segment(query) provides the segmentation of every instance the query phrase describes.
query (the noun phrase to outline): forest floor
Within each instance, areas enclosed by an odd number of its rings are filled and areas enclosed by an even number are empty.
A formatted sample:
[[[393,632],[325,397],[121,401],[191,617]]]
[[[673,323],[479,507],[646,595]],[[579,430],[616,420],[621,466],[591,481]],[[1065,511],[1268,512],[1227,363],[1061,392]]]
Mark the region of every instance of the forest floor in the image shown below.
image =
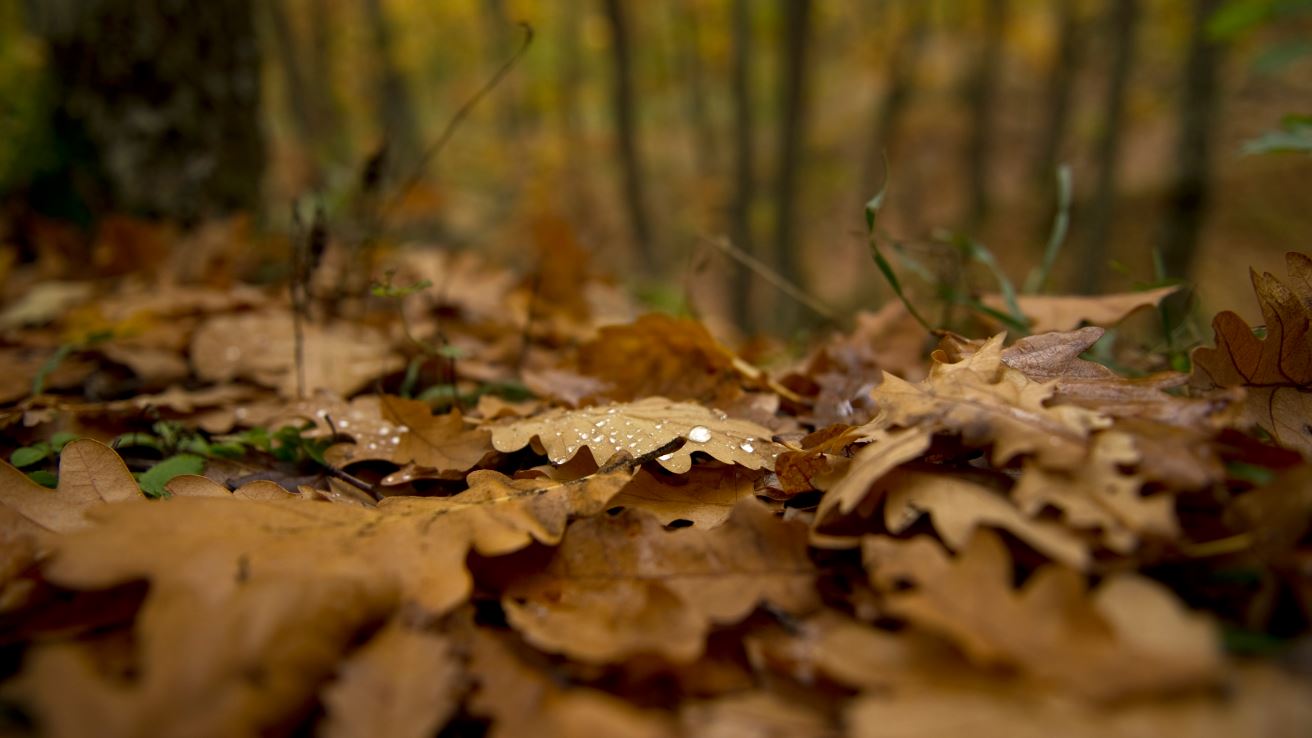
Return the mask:
[[[1312,386],[1312,258],[1289,254],[1286,274],[1253,278],[1265,326],[1255,329],[1231,312],[1215,316],[1215,348],[1132,341],[1129,324],[1158,325],[1171,288],[1090,297],[1028,296],[975,303],[967,334],[928,331],[898,302],[854,317],[803,355],[763,370],[690,318],[645,313],[568,240],[544,239],[538,274],[510,271],[469,252],[396,248],[363,255],[334,247],[305,261],[293,288],[243,283],[253,239],[241,221],[213,224],[181,240],[170,230],[122,219],[104,228],[91,257],[111,279],[62,279],[57,250],[2,276],[18,284],[0,319],[0,613],[0,734],[63,736],[789,735],[794,736],[1087,735],[1302,736],[1312,729],[1312,436],[1305,399]]]

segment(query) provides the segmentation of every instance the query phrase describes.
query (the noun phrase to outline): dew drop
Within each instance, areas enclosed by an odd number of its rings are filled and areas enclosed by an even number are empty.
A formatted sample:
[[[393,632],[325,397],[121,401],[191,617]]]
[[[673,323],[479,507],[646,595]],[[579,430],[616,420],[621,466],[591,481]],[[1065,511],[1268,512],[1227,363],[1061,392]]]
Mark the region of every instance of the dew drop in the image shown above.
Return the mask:
[[[689,440],[697,443],[705,443],[711,439],[711,433],[709,429],[703,426],[695,426],[688,432],[687,437]]]
[[[674,453],[670,452],[662,455],[658,457],[658,461],[668,461],[673,457]]]
[[[600,428],[605,426],[607,421],[605,419],[601,419],[594,423],[594,427]]]
[[[399,436],[392,436],[390,440],[391,443],[395,445],[395,444],[399,444],[400,440],[401,440]]]
[[[603,436],[599,435],[597,435],[592,437],[591,441],[594,443],[599,443],[603,440]]]
[[[408,426],[404,425],[397,426],[397,430],[402,433],[408,432],[409,430]]]
[[[606,411],[606,414],[611,415],[617,414],[616,413],[618,408],[612,407]]]
[[[340,428],[344,428],[349,427],[350,423],[348,420],[342,419],[337,424]]]
[[[754,451],[754,447],[750,441],[745,441],[740,444],[740,449],[747,453],[751,453]]]

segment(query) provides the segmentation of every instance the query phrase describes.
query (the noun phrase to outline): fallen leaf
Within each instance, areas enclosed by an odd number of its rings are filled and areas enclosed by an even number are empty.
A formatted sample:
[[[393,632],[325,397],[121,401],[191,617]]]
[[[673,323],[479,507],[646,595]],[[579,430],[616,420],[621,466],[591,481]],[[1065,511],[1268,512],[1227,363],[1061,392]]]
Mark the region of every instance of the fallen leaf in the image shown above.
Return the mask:
[[[927,380],[914,385],[888,373],[872,395],[881,412],[875,422],[886,426],[925,427],[936,432],[955,432],[969,445],[992,445],[992,463],[1001,466],[1019,455],[1030,455],[1046,466],[1074,468],[1083,461],[1090,432],[1110,425],[1111,419],[1095,411],[1073,406],[1048,406],[1054,391],[1053,384],[1036,382],[1004,364],[1001,357],[1003,334],[992,337],[979,351],[961,361],[947,364],[937,352]]]
[[[78,439],[66,445],[60,455],[58,489],[52,490],[41,486],[7,463],[0,461],[0,502],[45,531],[60,532],[76,530],[87,525],[84,514],[93,508],[112,502],[144,498],[135,480],[117,454],[107,446],[91,439]]]
[[[637,509],[654,515],[662,524],[667,526],[676,521],[685,521],[701,528],[713,528],[726,522],[738,501],[755,495],[755,483],[760,475],[734,466],[718,468],[695,467],[681,475],[676,475],[644,469],[638,472],[610,502],[610,506]]]
[[[715,700],[686,703],[680,711],[680,720],[687,734],[709,738],[766,738],[787,736],[801,738],[831,738],[837,734],[837,727],[823,714],[802,704],[786,701],[785,696],[764,691],[754,691],[742,694],[730,694]]]
[[[297,396],[297,376],[292,314],[286,311],[265,310],[258,312],[214,316],[208,319],[194,332],[190,348],[191,363],[196,374],[204,382],[227,382],[239,377],[277,390],[285,397]],[[306,393],[323,388],[344,396],[352,394],[384,374],[404,368],[404,360],[392,351],[391,342],[378,331],[363,325],[348,323],[319,324],[308,320],[304,326],[303,363]]]
[[[1012,665],[1039,683],[1058,684],[1090,699],[1107,700],[1212,685],[1220,676],[1221,663],[1216,630],[1206,618],[1188,612],[1160,585],[1133,574],[1113,574],[1091,593],[1086,592],[1082,575],[1053,563],[1034,572],[1020,590],[1012,589],[1012,565],[1004,545],[992,532],[980,531],[953,561],[932,539],[923,536],[904,542],[872,535],[864,540],[863,553],[872,583],[886,591],[887,612],[950,639],[976,663]],[[910,582],[910,590],[896,589],[896,582]]]
[[[1087,324],[1106,327],[1118,323],[1137,310],[1158,305],[1164,298],[1178,290],[1177,284],[1144,291],[1093,296],[1020,295],[1016,299],[1021,312],[1030,322],[1030,330],[1034,333],[1072,330]],[[1004,312],[1008,310],[1003,296],[996,294],[983,296],[982,302],[990,308]]]
[[[661,314],[647,314],[630,324],[603,327],[595,339],[579,347],[578,368],[581,373],[608,383],[603,398],[615,401],[631,401],[653,396],[726,404],[740,393],[744,378],[739,369],[740,362],[734,353],[715,340],[700,322]]]
[[[1288,287],[1269,273],[1249,272],[1265,322],[1266,336],[1259,339],[1237,314],[1226,310],[1213,319],[1216,348],[1197,347],[1192,354],[1193,368],[1190,383],[1197,388],[1240,387],[1246,388],[1245,421],[1262,427],[1281,445],[1312,458],[1312,425],[1306,421],[1312,414],[1312,256],[1292,252],[1285,255],[1290,278]]]
[[[480,630],[473,634],[469,669],[478,686],[469,701],[469,709],[473,714],[489,718],[492,722],[488,738],[513,738],[530,735],[546,738],[574,738],[578,736],[604,736],[608,738],[667,738],[674,735],[673,727],[662,713],[641,710],[624,701],[597,690],[563,686],[549,675],[534,669],[517,656],[505,639]]]
[[[509,622],[537,647],[589,663],[615,662],[643,653],[658,654],[676,663],[687,663],[701,656],[710,627],[738,622],[759,604],[768,603],[788,613],[803,614],[817,604],[813,581],[816,572],[806,552],[806,525],[780,521],[756,500],[743,500],[723,526],[706,531],[694,527],[667,532],[655,517],[633,511],[581,520],[571,526],[546,569],[511,583],[502,600]]]
[[[1048,505],[1060,510],[1066,523],[1073,528],[1100,530],[1105,545],[1116,553],[1130,553],[1143,537],[1176,538],[1180,532],[1174,509],[1174,496],[1166,492],[1144,497],[1139,493],[1144,481],[1135,474],[1122,471],[1122,467],[1132,466],[1140,460],[1133,436],[1111,430],[1094,436],[1087,464],[1076,472],[1046,469],[1036,464],[1025,464],[1012,496],[1022,511],[1032,516]]]
[[[394,620],[375,633],[366,644],[347,658],[337,670],[338,678],[323,691],[322,700],[327,713],[319,734],[329,738],[374,738],[378,736],[401,738],[429,738],[445,725],[457,709],[463,680],[463,669],[450,640],[445,636],[406,626]]]
[[[1021,512],[1003,493],[958,474],[933,472],[905,468],[892,471],[876,484],[883,490],[885,527],[893,534],[902,533],[923,516],[929,517],[935,531],[947,547],[954,552],[962,550],[969,544],[977,530],[983,527],[1005,530],[1052,560],[1077,570],[1085,570],[1091,561],[1087,545],[1061,525],[1037,521]]]
[[[599,465],[603,465],[616,454],[623,451],[636,458],[653,453],[680,439],[686,440],[684,445],[657,458],[662,467],[676,473],[688,472],[692,465],[692,453],[702,452],[721,462],[736,464],[749,469],[769,469],[782,447],[772,442],[770,430],[751,422],[730,418],[723,413],[692,403],[677,403],[661,398],[648,398],[637,402],[570,410],[553,410],[534,417],[491,426],[493,446],[500,452],[514,452],[537,440],[553,464],[561,464],[571,459],[580,449],[587,448]]]
[[[845,515],[850,513],[869,496],[874,484],[899,465],[921,456],[929,447],[932,437],[932,429],[922,426],[889,430],[877,428],[865,437],[871,441],[856,453],[846,473],[824,494],[816,515],[817,524],[823,522],[835,513]]]

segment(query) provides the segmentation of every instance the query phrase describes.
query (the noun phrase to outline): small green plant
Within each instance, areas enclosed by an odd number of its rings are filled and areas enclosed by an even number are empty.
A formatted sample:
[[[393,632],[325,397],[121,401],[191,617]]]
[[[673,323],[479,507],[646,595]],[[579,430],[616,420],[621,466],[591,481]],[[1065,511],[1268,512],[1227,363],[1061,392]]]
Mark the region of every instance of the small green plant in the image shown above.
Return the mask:
[[[36,483],[52,488],[57,484],[57,475],[48,468],[32,468],[40,466],[50,466],[67,444],[78,438],[76,434],[65,432],[57,432],[49,440],[16,449],[10,456],[10,464],[24,472]]]

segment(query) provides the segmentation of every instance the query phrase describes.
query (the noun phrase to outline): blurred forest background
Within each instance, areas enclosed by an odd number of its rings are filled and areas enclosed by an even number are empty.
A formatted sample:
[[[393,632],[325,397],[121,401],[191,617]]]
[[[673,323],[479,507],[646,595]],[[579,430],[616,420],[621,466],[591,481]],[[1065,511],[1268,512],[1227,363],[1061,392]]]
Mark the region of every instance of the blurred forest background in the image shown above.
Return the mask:
[[[1070,233],[1048,289],[1085,293],[1127,290],[1173,277],[1197,283],[1203,311],[1235,306],[1252,314],[1244,263],[1277,271],[1284,251],[1312,246],[1312,167],[1305,114],[1312,113],[1312,12],[1310,0],[271,0],[0,0],[0,241],[7,275],[22,265],[51,277],[78,268],[118,274],[139,268],[153,223],[248,241],[252,250],[275,256],[291,227],[292,202],[323,205],[332,239],[423,243],[476,251],[529,272],[544,258],[586,256],[666,307],[683,300],[720,330],[778,331],[806,320],[806,313],[761,275],[777,272],[840,315],[892,298],[869,255],[862,206],[887,182],[879,227],[921,299],[932,299],[932,284],[955,281],[973,290],[996,291],[992,277],[965,269],[951,241],[964,237],[986,245],[1018,284],[1040,260],[1059,206],[1058,166],[1070,165]],[[730,252],[747,254],[761,265],[746,269]]]

